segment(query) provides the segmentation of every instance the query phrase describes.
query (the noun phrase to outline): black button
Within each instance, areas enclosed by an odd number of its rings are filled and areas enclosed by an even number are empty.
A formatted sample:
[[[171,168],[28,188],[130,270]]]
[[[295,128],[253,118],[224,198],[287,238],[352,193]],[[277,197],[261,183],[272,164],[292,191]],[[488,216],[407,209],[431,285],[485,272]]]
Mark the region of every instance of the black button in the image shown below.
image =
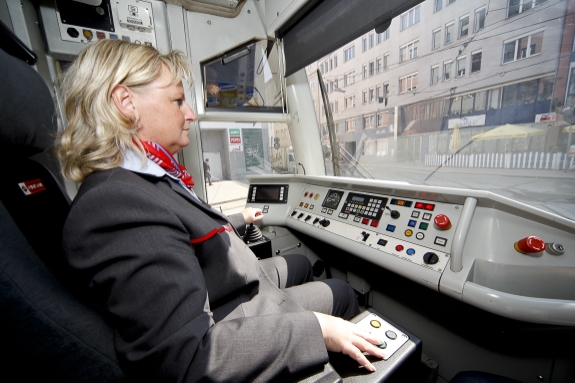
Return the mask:
[[[79,33],[77,29],[69,27],[67,30],[68,35],[73,38],[77,38],[79,35]]]
[[[389,339],[394,340],[397,338],[397,334],[393,331],[391,330],[389,330],[385,332],[385,334]]]

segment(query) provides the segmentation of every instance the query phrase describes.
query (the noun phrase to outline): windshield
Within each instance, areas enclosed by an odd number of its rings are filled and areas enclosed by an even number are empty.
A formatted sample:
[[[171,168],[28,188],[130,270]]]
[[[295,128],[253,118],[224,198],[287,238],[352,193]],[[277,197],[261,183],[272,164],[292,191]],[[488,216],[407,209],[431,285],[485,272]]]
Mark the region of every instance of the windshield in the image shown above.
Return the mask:
[[[372,31],[341,47],[306,68],[318,120],[327,173],[344,176],[404,181],[416,184],[487,190],[575,220],[575,131],[571,133],[572,106],[575,101],[575,79],[574,30],[565,19],[568,15],[567,1],[547,0],[508,0],[506,6],[500,7],[501,2],[474,2],[459,0],[428,0],[394,19],[383,34]],[[325,84],[334,127],[336,151],[331,150],[328,122],[320,88],[321,82]]]

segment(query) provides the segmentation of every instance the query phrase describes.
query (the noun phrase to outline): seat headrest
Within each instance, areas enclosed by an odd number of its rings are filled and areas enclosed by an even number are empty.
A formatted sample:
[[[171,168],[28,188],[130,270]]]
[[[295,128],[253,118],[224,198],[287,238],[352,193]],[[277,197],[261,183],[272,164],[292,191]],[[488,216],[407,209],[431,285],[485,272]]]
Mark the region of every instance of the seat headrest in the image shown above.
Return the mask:
[[[0,155],[7,155],[25,158],[48,149],[54,142],[57,131],[57,120],[52,96],[46,84],[37,72],[26,63],[8,54],[0,49],[0,97]]]

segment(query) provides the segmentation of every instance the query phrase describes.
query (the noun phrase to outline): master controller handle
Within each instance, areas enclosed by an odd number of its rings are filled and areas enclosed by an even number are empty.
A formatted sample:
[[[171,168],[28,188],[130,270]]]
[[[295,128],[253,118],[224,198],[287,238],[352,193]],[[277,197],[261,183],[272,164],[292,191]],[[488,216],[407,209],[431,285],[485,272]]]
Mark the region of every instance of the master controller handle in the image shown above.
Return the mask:
[[[319,224],[324,227],[326,227],[330,225],[330,221],[327,219],[323,219],[319,221]]]
[[[391,218],[394,219],[396,219],[400,217],[400,213],[396,210],[392,210],[388,207],[390,206],[386,206],[386,210],[387,209],[389,210],[391,214]]]

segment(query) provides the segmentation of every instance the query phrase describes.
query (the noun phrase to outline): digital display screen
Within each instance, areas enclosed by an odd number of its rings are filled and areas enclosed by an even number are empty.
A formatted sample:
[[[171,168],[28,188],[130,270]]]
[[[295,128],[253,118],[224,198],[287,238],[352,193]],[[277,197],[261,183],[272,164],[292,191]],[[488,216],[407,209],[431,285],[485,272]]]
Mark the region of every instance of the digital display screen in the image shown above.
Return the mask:
[[[250,185],[248,193],[248,202],[259,203],[287,203],[288,194],[288,190],[289,186],[284,184],[282,185],[259,185]]]
[[[368,195],[350,192],[342,206],[341,213],[349,214],[378,221],[382,215],[388,200],[386,197],[375,195]]]
[[[354,196],[352,197],[352,201],[360,203],[362,203],[366,200],[365,199],[364,197]]]
[[[259,200],[279,200],[280,194],[280,187],[278,186],[258,186],[257,188],[256,195],[256,199]]]

